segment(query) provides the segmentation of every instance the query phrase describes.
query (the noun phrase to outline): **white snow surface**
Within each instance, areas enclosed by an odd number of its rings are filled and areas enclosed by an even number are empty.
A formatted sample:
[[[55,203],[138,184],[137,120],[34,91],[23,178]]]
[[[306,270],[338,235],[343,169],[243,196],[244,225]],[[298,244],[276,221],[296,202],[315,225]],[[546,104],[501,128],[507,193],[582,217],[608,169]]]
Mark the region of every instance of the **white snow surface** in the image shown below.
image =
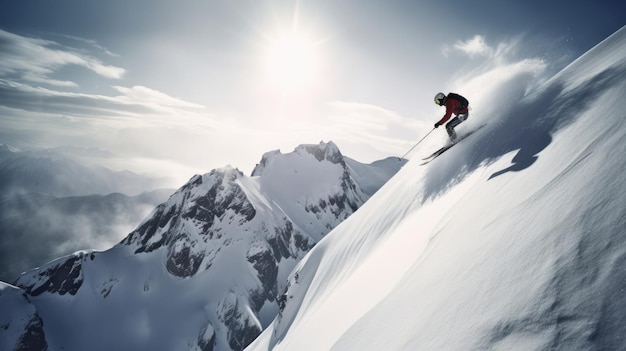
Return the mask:
[[[501,81],[467,92],[474,108],[469,120],[457,128],[460,134],[487,122],[485,126],[429,164],[422,167],[420,158],[428,154],[432,145],[417,147],[410,161],[361,208],[318,243],[291,273],[285,309],[246,351],[327,350],[626,350],[626,108],[626,26],[543,83],[535,86],[528,76],[530,61],[501,74]]]
[[[0,350],[14,350],[21,346],[24,350],[29,344],[23,342],[25,332],[33,322],[37,322],[36,310],[35,306],[31,304],[23,290],[8,284],[0,282]]]

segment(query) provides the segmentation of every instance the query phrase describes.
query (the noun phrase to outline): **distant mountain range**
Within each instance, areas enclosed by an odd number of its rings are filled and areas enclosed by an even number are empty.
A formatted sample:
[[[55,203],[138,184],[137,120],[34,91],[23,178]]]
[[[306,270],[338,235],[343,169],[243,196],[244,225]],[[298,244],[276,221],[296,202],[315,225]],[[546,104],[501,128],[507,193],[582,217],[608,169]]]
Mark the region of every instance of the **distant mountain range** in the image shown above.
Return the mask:
[[[0,145],[0,192],[3,198],[14,194],[37,193],[60,197],[69,196],[78,196],[98,194],[105,195],[118,192],[129,195],[137,195],[147,191],[151,191],[159,187],[161,180],[127,171],[113,171],[97,165],[90,165],[80,161],[69,155],[87,156],[96,154],[101,157],[106,151],[87,149],[72,149],[64,148],[35,151],[20,151],[8,145]]]

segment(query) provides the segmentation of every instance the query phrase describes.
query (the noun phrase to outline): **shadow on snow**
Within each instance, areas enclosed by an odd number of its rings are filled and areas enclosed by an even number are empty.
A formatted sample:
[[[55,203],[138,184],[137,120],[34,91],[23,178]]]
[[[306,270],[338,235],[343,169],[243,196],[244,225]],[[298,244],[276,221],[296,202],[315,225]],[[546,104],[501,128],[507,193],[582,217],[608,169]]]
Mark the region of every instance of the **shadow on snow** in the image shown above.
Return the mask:
[[[537,161],[540,153],[552,143],[554,134],[563,128],[575,122],[606,90],[623,81],[626,75],[626,63],[608,68],[571,90],[566,91],[567,86],[558,80],[532,94],[523,98],[523,90],[516,93],[520,102],[499,118],[494,119],[494,123],[488,122],[487,127],[479,131],[462,146],[455,148],[457,152],[448,156],[455,156],[453,161],[434,163],[426,176],[423,201],[438,195],[458,183],[484,163],[489,164],[493,163],[509,152],[518,150],[510,166],[490,175],[489,180],[510,172],[520,172],[530,167]],[[600,120],[608,116],[595,116]],[[499,100],[498,104],[507,103]],[[613,103],[607,100],[607,104]]]

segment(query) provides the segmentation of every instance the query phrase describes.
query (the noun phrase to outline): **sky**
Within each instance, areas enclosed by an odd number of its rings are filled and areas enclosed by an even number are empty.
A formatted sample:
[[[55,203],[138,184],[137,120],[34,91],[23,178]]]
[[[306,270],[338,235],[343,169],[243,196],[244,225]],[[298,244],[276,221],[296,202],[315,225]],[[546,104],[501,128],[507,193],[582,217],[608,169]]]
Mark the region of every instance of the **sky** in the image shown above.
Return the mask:
[[[618,1],[519,1],[431,2],[419,1],[258,1],[140,0],[84,1],[4,0],[0,4],[0,144],[9,144],[22,150],[70,146],[107,150],[115,156],[93,160],[109,167],[170,177],[170,187],[180,186],[191,177],[229,164],[249,174],[266,151],[279,149],[286,154],[298,145],[333,140],[344,154],[363,163],[405,153],[444,113],[432,100],[436,92],[458,91],[472,100],[472,92],[463,82],[492,69],[528,59],[542,62],[545,72],[555,72],[626,24],[626,15],[615,10]]]

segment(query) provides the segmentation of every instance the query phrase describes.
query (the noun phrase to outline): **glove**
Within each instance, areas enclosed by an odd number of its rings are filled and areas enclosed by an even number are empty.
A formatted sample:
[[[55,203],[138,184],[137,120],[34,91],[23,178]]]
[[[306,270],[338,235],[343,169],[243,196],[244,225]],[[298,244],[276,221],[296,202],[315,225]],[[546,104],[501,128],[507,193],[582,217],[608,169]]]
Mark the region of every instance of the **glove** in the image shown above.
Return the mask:
[[[434,126],[434,128],[438,128],[439,127],[439,123],[435,123]]]

